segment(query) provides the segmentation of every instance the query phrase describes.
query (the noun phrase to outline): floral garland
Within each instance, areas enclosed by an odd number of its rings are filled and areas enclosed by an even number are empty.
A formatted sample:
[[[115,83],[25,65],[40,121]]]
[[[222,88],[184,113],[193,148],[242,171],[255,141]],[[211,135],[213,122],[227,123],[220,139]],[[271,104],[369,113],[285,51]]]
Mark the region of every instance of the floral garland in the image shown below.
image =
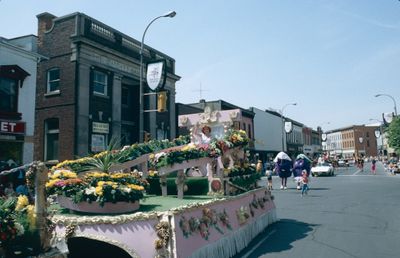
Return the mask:
[[[220,234],[225,234],[218,224],[221,223],[225,227],[230,230],[232,230],[232,228],[229,221],[229,217],[225,209],[223,212],[217,212],[216,210],[208,208],[204,208],[202,212],[203,213],[201,218],[192,217],[188,220],[183,214],[181,217],[179,223],[179,225],[185,238],[187,238],[193,234],[198,232],[204,240],[208,240],[210,233],[210,228],[212,227],[216,229]]]
[[[171,235],[171,225],[166,221],[160,221],[159,223],[155,225],[155,229],[157,234],[158,239],[156,239],[154,243],[157,254],[156,257],[159,258],[169,257],[169,255],[168,246]]]
[[[137,212],[132,214],[124,214],[116,216],[82,216],[60,215],[54,215],[51,220],[54,224],[59,225],[71,224],[82,225],[89,225],[104,224],[115,225],[122,224],[139,221],[144,221],[149,220],[156,219],[164,213],[150,212],[145,213],[141,212]]]

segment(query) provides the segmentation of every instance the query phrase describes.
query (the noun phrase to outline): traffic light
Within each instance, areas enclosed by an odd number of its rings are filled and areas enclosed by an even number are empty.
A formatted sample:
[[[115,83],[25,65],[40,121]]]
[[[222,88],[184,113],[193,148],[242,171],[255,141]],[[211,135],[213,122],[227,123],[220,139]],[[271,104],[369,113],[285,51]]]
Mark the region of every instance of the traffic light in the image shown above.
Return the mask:
[[[162,91],[157,93],[157,111],[159,112],[163,112],[167,111],[166,107],[167,103],[167,93],[166,91]]]

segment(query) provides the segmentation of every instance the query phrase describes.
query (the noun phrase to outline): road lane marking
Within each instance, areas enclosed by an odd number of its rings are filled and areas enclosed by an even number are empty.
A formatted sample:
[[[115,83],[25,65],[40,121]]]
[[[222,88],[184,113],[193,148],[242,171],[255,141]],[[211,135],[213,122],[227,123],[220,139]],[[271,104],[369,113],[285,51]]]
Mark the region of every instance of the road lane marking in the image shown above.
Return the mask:
[[[270,232],[264,237],[251,249],[243,256],[241,257],[245,258],[250,257],[248,256],[256,250],[254,249],[257,249],[263,242],[264,244],[264,241],[274,233],[278,230],[275,230],[275,229]]]

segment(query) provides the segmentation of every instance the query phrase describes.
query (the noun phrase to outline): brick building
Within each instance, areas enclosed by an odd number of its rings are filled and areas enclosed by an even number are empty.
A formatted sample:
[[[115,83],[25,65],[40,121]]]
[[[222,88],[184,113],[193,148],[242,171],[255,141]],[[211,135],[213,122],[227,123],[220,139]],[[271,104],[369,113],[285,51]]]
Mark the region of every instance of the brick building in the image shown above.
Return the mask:
[[[139,116],[140,112],[139,101],[140,42],[82,13],[75,13],[60,17],[47,13],[38,14],[38,52],[50,58],[38,65],[36,100],[35,145],[35,159],[42,160],[64,160],[104,150],[112,137],[120,138],[122,145],[131,144],[139,141]],[[153,112],[144,116],[144,130],[151,133],[152,137],[175,138],[175,82],[181,78],[175,74],[175,60],[151,47],[144,45],[144,63],[156,60],[165,60],[166,66],[166,77],[165,88],[168,93],[167,112],[157,114]],[[155,98],[146,97],[144,101],[144,109],[155,108]],[[150,92],[145,83],[144,93]]]
[[[327,136],[326,145],[326,149],[331,157],[336,157],[351,158],[354,156],[366,156],[364,157],[376,156],[378,155],[377,144],[377,140],[375,134],[376,126],[354,125],[349,127],[328,131],[326,132]]]

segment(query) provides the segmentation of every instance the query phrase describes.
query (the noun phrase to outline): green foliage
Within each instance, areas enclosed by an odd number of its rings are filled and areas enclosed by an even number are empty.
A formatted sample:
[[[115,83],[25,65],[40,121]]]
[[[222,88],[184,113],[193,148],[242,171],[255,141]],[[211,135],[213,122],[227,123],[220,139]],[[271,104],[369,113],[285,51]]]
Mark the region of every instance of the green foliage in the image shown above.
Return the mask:
[[[388,133],[388,142],[390,147],[394,149],[397,154],[400,154],[400,117],[395,117],[391,123],[390,124],[387,131]]]

